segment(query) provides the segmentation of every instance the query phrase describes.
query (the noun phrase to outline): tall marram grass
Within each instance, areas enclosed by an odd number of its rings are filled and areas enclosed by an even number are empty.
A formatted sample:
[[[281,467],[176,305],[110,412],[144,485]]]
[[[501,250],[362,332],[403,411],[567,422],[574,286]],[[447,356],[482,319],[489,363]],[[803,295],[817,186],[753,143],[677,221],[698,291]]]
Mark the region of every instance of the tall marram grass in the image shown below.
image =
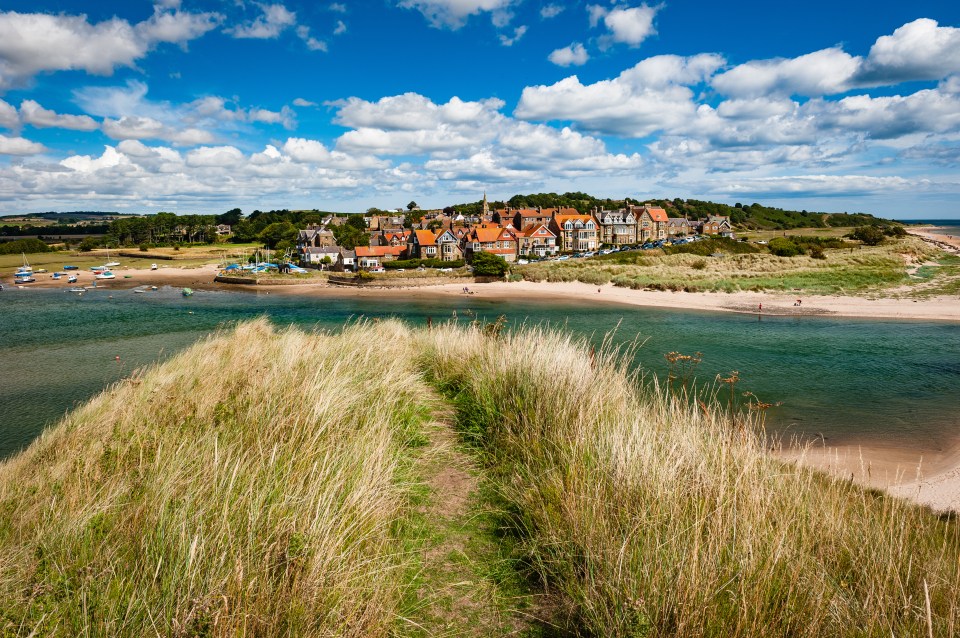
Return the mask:
[[[396,323],[347,327],[341,336],[313,335],[294,330],[275,332],[264,319],[242,325],[232,334],[216,335],[142,375],[117,385],[65,418],[18,457],[0,466],[0,635],[71,636],[260,636],[385,635],[393,624],[407,566],[394,538],[408,503],[410,454],[404,448],[415,443],[422,420],[428,416],[427,390],[408,361],[406,330]]]
[[[752,429],[732,426],[722,407],[711,409],[675,401],[656,388],[639,385],[622,358],[610,353],[593,355],[587,346],[554,331],[530,330],[493,338],[480,332],[447,327],[432,331],[421,359],[435,382],[457,404],[461,430],[479,446],[490,480],[505,500],[511,526],[520,537],[528,564],[569,615],[569,625],[597,636],[639,636],[794,637],[955,635],[960,607],[960,537],[955,519],[941,518],[907,503],[775,459]]]
[[[724,406],[690,406],[637,379],[621,356],[549,330],[441,326],[418,331],[395,322],[349,325],[338,336],[276,330],[261,319],[210,339],[93,399],[0,468],[0,635],[47,636],[378,636],[395,632],[417,563],[402,548],[418,547],[409,523],[421,470],[414,447],[423,441],[425,420],[442,409],[434,387],[454,406],[461,431],[479,454],[486,482],[501,499],[522,560],[552,597],[569,629],[588,635],[668,637],[855,637],[955,635],[960,611],[960,540],[956,520],[775,459],[749,424],[733,427]]]

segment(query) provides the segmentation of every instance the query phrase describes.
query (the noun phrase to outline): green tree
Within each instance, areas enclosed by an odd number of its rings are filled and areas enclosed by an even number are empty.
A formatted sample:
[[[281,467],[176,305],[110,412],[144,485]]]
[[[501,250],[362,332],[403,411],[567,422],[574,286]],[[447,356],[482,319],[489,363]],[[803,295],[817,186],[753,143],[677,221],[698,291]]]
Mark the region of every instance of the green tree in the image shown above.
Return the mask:
[[[484,252],[479,252],[474,255],[471,262],[474,275],[481,276],[488,276],[501,277],[508,271],[508,264],[503,258],[495,254]]]
[[[791,257],[799,255],[803,252],[800,246],[788,238],[782,237],[773,238],[769,243],[769,249],[772,254],[783,257]]]
[[[296,227],[288,221],[273,223],[267,226],[257,235],[257,239],[265,244],[268,248],[275,249],[282,243],[286,243],[286,245],[296,240],[298,232]]]
[[[92,237],[87,237],[82,240],[77,248],[82,252],[88,252],[98,247],[99,241]]]
[[[235,225],[242,219],[242,210],[239,208],[234,208],[216,217],[216,221],[218,224]]]
[[[847,236],[860,241],[864,244],[870,246],[875,246],[883,243],[885,237],[883,229],[877,225],[860,226]]]
[[[418,208],[418,204],[414,201],[412,201],[407,204],[407,207],[406,207],[408,211],[412,211],[417,208]]]

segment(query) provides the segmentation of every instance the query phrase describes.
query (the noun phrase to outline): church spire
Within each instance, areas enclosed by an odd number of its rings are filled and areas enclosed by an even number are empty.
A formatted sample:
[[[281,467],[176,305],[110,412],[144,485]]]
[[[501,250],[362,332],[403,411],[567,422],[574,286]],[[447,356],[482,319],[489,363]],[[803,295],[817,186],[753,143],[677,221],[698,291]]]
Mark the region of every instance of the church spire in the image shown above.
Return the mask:
[[[482,212],[485,218],[489,213],[489,209],[488,202],[485,190],[484,189],[483,201]]]

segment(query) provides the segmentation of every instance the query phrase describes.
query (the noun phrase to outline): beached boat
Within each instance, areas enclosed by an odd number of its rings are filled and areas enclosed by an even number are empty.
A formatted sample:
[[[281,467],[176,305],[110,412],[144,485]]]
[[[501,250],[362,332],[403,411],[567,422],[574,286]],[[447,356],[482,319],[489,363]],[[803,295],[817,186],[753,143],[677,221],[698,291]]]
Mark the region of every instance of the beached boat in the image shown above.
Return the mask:
[[[156,263],[152,263],[150,267],[150,270],[158,270],[158,266]]]
[[[107,271],[109,269],[104,265],[99,265],[101,266],[96,266],[90,267],[90,270],[96,273]]]
[[[29,275],[33,273],[33,269],[29,264],[24,252],[22,253],[23,265],[18,267],[14,275],[16,277],[24,275]]]
[[[187,287],[183,288],[181,292],[184,297],[188,297],[193,295],[194,291],[191,288]]]
[[[79,280],[78,279],[77,275],[71,274],[72,275],[68,275],[67,282],[70,283],[75,283]]]
[[[64,265],[62,269],[66,271],[69,270],[79,270],[79,267],[74,265]]]
[[[31,283],[35,282],[37,280],[29,273],[23,273],[21,274],[15,275],[14,283],[18,285],[22,284]]]
[[[96,279],[104,280],[109,279],[114,279],[116,278],[115,274],[108,270],[105,270],[95,275]]]

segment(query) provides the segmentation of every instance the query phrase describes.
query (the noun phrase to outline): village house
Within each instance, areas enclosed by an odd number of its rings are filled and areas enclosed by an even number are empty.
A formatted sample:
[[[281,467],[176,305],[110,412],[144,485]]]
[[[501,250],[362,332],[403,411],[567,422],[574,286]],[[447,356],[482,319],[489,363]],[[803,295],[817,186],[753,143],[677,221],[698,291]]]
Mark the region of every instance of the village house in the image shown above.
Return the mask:
[[[348,271],[356,271],[356,250],[348,250],[344,248],[340,248],[337,262],[335,265],[335,269],[341,272]]]
[[[460,260],[464,259],[463,250],[461,247],[461,240],[452,230],[448,229],[439,233],[436,237],[436,245],[437,245],[440,259],[447,262]]]
[[[407,252],[408,258],[417,259],[437,259],[439,254],[436,241],[437,237],[433,231],[429,230],[414,230],[410,235],[407,246]]]
[[[309,246],[302,249],[300,253],[301,257],[301,264],[304,265],[328,269],[337,262],[340,256],[340,247],[336,246],[315,247]]]
[[[518,256],[541,258],[554,255],[558,253],[557,236],[544,224],[538,224],[519,231],[515,231],[518,248]]]
[[[633,244],[637,243],[638,215],[639,208],[629,204],[628,207],[615,210],[593,209],[593,215],[599,227],[601,244],[613,245],[618,246],[628,244]]]
[[[671,237],[676,236],[684,236],[696,232],[695,227],[690,221],[685,218],[669,218],[667,224],[666,229],[667,235]]]
[[[218,224],[216,227],[216,234],[222,236],[231,234],[232,229],[231,225],[225,224]]]
[[[550,230],[556,234],[560,250],[566,252],[583,252],[596,250],[600,245],[600,238],[597,224],[592,215],[570,214],[556,214],[551,221]]]
[[[700,233],[707,235],[719,235],[733,238],[734,233],[728,216],[709,215],[702,223]]]
[[[298,231],[297,246],[298,250],[308,247],[327,247],[336,246],[336,240],[332,232],[319,225],[308,225],[305,229]]]
[[[498,255],[510,262],[516,261],[517,255],[517,241],[512,227],[504,227],[493,224],[482,224],[471,228],[465,239],[464,255],[470,261],[476,253],[486,252]]]
[[[403,257],[406,253],[406,246],[357,246],[355,250],[356,264],[357,269],[373,268],[381,266],[385,262],[395,260]]]
[[[656,206],[644,205],[639,216],[639,241],[656,241],[666,238],[666,227],[669,221],[666,211],[662,208]]]

